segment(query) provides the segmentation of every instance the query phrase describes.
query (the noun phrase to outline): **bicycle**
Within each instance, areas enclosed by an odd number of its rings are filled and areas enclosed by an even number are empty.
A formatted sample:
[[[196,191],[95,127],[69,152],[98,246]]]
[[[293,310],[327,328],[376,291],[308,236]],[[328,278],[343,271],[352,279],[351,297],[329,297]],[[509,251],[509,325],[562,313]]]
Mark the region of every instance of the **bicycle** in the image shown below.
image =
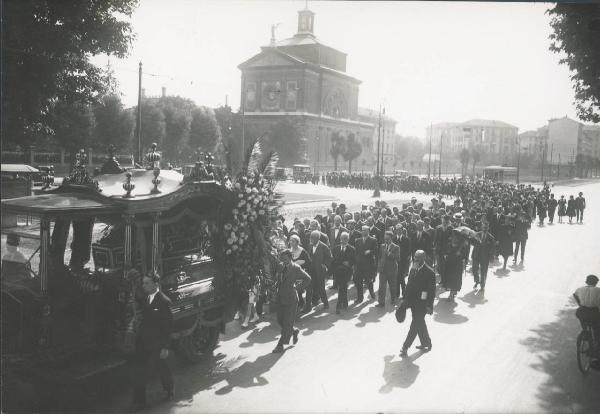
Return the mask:
[[[598,354],[595,344],[596,344],[596,340],[593,329],[590,324],[585,324],[582,330],[579,334],[576,341],[577,347],[577,361],[579,370],[581,371],[583,375],[587,375],[587,374],[592,366],[592,362]]]

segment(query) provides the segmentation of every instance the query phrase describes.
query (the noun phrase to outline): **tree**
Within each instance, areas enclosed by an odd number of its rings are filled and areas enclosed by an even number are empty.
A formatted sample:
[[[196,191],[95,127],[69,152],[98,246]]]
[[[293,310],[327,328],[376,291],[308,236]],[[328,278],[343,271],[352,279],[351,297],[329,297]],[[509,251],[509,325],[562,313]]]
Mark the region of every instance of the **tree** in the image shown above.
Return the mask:
[[[267,145],[265,147],[277,152],[279,155],[279,162],[283,165],[291,165],[305,160],[304,154],[305,144],[298,123],[289,117],[285,117],[280,121],[271,125],[267,132],[265,140]],[[249,137],[247,129],[245,137]]]
[[[92,107],[95,123],[93,134],[93,148],[105,151],[108,146],[112,144],[120,151],[132,149],[132,136],[135,123],[131,112],[125,110],[119,96],[117,95],[109,95],[103,97],[100,101]]]
[[[204,151],[214,152],[216,144],[219,139],[219,128],[216,120],[214,111],[210,108],[202,106],[194,109],[191,114],[190,135],[188,150],[192,152],[198,148]]]
[[[158,99],[159,104],[162,109],[165,120],[165,141],[163,149],[164,158],[174,162],[185,158],[186,150],[189,144],[192,118],[192,112],[196,107],[195,103],[188,99],[177,96],[166,96]]]
[[[473,179],[475,176],[475,167],[481,160],[481,153],[479,149],[473,149],[471,154],[473,166],[472,173]]]
[[[345,141],[345,137],[341,136],[338,131],[333,131],[331,138],[331,144],[330,153],[334,161],[334,171],[337,171],[337,165],[339,156],[345,153],[346,142]]]
[[[102,70],[90,62],[90,57],[101,54],[112,55],[121,58],[126,56],[133,37],[131,24],[123,19],[130,17],[137,5],[138,0],[83,0],[75,2],[63,0],[59,1],[38,0],[18,1],[3,1],[2,32],[2,94],[2,140],[28,146],[41,134],[52,132],[52,126],[56,126],[56,118],[52,119],[51,110],[56,105],[75,104],[74,113],[78,113],[82,106],[97,102],[104,93],[107,84]]]
[[[142,156],[145,154],[152,143],[157,143],[161,152],[165,141],[165,118],[161,108],[156,99],[142,99],[141,119],[142,117],[141,126],[141,146]],[[137,140],[134,146],[137,154]]]
[[[559,60],[560,64],[567,64],[572,73],[571,78],[574,84],[575,96],[575,101],[578,117],[583,120],[596,123],[600,122],[600,4],[559,3],[547,12],[552,17],[550,24],[553,30],[550,36],[550,50],[556,53],[563,53],[567,56]]]
[[[54,139],[59,142],[62,148],[72,156],[77,153],[80,149],[87,149],[91,146],[94,127],[95,123],[92,108],[88,105],[80,103],[71,104],[57,103],[52,109],[48,115],[49,126],[55,131]]]
[[[470,156],[469,150],[465,148],[463,148],[459,154],[459,159],[461,163],[462,167],[462,169],[461,173],[463,177],[466,175],[466,171],[468,167]]]
[[[356,138],[354,133],[350,133],[347,138],[346,149],[344,153],[342,154],[345,161],[348,161],[348,172],[350,173],[352,172],[351,168],[353,160],[359,157],[362,152],[362,146]]]

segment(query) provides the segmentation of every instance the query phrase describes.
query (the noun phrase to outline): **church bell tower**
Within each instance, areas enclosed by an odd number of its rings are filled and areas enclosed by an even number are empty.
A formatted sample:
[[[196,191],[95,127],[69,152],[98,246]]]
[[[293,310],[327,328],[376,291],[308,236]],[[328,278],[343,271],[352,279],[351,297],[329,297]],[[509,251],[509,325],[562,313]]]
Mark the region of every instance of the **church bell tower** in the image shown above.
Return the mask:
[[[298,30],[297,35],[305,35],[314,36],[314,19],[315,13],[307,8],[303,10],[298,11]]]

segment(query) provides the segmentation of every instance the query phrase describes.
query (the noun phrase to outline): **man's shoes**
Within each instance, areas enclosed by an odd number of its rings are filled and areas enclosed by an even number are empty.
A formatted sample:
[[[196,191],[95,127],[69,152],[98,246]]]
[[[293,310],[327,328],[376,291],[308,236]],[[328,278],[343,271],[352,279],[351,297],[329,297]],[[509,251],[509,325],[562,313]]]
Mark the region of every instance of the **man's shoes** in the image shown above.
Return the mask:
[[[326,303],[323,307],[324,310],[328,310],[329,309],[329,305],[327,304]]]
[[[360,305],[363,301],[363,299],[357,299],[353,304],[353,306],[357,306]]]
[[[427,352],[431,351],[432,347],[432,345],[427,346],[423,345],[417,345],[416,348],[425,352]]]
[[[339,315],[341,312],[339,308],[336,308],[336,312],[335,313]]]
[[[475,283],[473,287],[473,289],[476,289],[478,287],[479,283]]]
[[[260,319],[260,318],[256,313],[255,316],[249,321],[252,323],[258,322]]]
[[[404,357],[402,358],[408,357],[407,350],[408,349],[402,348],[399,355],[401,356],[399,357]]]
[[[273,353],[283,353],[284,351],[284,349],[282,345],[280,344],[278,344],[274,349],[272,352]]]
[[[381,303],[381,302],[377,304],[376,307],[383,308],[385,307],[385,303]]]
[[[304,313],[309,313],[312,309],[311,307],[305,306],[302,310],[301,312]]]
[[[297,344],[298,340],[299,329],[298,331],[298,329],[294,329],[293,334],[293,344]]]

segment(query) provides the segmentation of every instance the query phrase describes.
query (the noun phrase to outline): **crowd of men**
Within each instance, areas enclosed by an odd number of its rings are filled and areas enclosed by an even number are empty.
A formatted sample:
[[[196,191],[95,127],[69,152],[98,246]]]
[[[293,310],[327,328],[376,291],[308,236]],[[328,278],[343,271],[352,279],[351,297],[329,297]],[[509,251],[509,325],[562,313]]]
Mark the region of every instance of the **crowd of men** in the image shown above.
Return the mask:
[[[508,272],[507,261],[512,256],[514,266],[522,266],[525,259],[526,246],[532,221],[538,216],[542,226],[546,218],[553,222],[556,208],[555,199],[549,186],[539,189],[529,185],[516,185],[483,180],[473,181],[461,179],[398,179],[395,185],[402,189],[411,184],[412,191],[437,192],[427,208],[414,197],[409,202],[399,206],[391,206],[379,199],[372,205],[363,205],[360,211],[349,211],[344,204],[333,203],[323,215],[319,214],[311,218],[295,218],[289,229],[281,216],[275,221],[271,236],[272,245],[290,259],[288,265],[278,272],[279,281],[290,266],[301,269],[311,279],[302,278],[295,305],[287,308],[286,325],[284,341],[278,344],[278,352],[292,338],[297,342],[297,331],[292,328],[296,313],[308,313],[319,306],[330,309],[325,284],[330,277],[333,281],[333,288],[339,292],[335,312],[342,313],[349,307],[348,288],[351,281],[356,289],[355,306],[363,302],[367,290],[372,300],[377,300],[377,306],[385,308],[387,303],[396,304],[401,297],[406,304],[410,292],[411,273],[420,273],[422,269],[431,269],[434,275],[433,292],[423,288],[413,300],[420,303],[420,312],[413,311],[412,335],[420,335],[422,348],[431,349],[431,344],[424,321],[425,314],[432,311],[436,284],[449,293],[447,300],[453,301],[462,287],[463,279],[469,262],[475,289],[483,295],[487,286],[487,275],[490,262],[502,258],[500,272]],[[585,200],[580,192],[580,202],[572,203],[578,217],[584,218]],[[403,350],[413,342],[407,339]],[[256,292],[260,299],[266,292]],[[376,296],[375,285],[378,281],[378,291]],[[444,198],[445,193],[454,198]],[[424,283],[419,277],[415,282]],[[287,292],[286,297],[296,296]]]
[[[330,172],[322,176],[322,184],[338,188],[350,188],[368,190],[374,190],[377,182],[380,190],[394,192],[421,192],[427,194],[441,194],[449,196],[455,195],[457,187],[464,183],[464,180],[454,178],[450,179],[429,178],[414,176],[406,176],[384,175],[377,177],[371,174],[361,173]]]

